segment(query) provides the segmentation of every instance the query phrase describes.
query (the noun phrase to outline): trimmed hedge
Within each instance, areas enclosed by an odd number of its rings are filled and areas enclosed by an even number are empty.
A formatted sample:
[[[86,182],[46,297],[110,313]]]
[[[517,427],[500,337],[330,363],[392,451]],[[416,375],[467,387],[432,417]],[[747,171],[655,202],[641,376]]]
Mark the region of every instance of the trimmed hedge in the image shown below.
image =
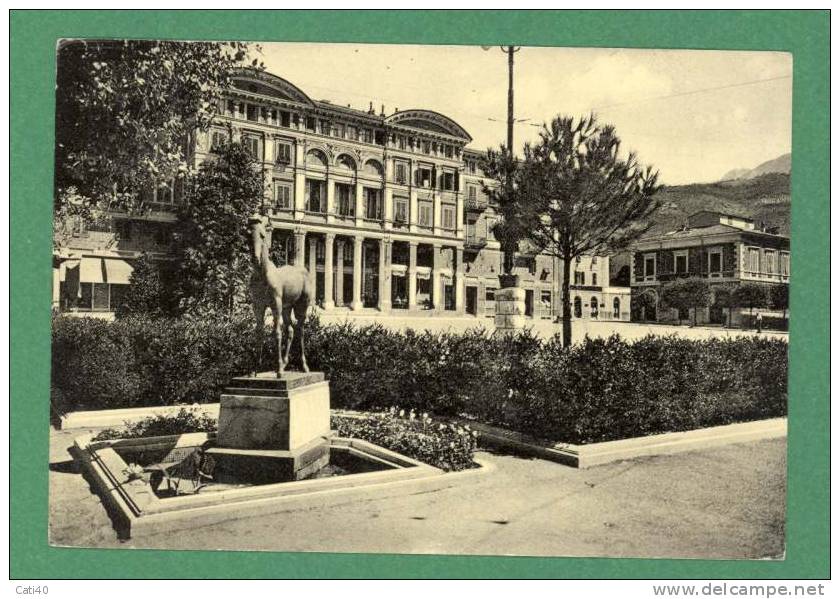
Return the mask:
[[[690,340],[677,337],[650,336],[630,343],[615,336],[605,339],[586,339],[570,348],[563,348],[558,337],[543,341],[526,332],[513,337],[493,336],[481,329],[460,334],[392,331],[378,324],[359,328],[349,324],[322,326],[314,319],[307,322],[307,356],[311,369],[325,371],[330,381],[332,405],[336,408],[376,411],[393,405],[443,416],[464,416],[557,441],[585,443],[782,416],[787,412],[787,342],[758,336],[729,339]],[[63,411],[218,401],[218,393],[231,377],[251,370],[256,359],[249,318],[194,321],[132,318],[109,323],[97,320],[57,317],[53,322],[53,404]],[[268,369],[275,354],[267,340],[261,369]]]

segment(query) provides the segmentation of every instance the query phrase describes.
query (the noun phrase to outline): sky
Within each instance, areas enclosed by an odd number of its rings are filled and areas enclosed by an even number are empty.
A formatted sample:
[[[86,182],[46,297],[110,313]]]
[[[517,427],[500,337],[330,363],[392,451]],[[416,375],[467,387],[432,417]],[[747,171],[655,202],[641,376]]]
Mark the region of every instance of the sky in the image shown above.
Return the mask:
[[[516,52],[514,72],[515,116],[514,147],[536,140],[540,125],[559,114],[578,116],[594,111],[601,122],[614,124],[625,151],[635,151],[641,163],[659,170],[661,183],[672,184],[715,181],[732,168],[752,168],[791,150],[792,61],[790,54],[773,52],[525,47]],[[262,43],[262,59],[267,70],[295,84],[312,98],[366,110],[372,101],[378,113],[384,103],[386,113],[415,108],[434,110],[454,119],[474,137],[470,147],[482,150],[505,142],[507,110],[507,56],[497,47],[462,46],[278,43]]]

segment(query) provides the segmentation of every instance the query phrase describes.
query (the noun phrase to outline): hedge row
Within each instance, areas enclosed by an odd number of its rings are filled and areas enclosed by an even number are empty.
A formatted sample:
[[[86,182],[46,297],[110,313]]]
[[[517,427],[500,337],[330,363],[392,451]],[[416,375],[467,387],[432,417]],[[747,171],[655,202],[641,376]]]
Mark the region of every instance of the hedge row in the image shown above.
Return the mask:
[[[322,326],[312,319],[307,324],[307,355],[311,369],[325,371],[330,381],[332,405],[337,408],[377,410],[395,406],[438,415],[469,417],[558,441],[585,443],[786,415],[787,403],[787,343],[782,340],[756,337],[698,340],[652,336],[629,343],[616,336],[606,339],[588,339],[566,350],[557,338],[543,341],[527,333],[512,337],[494,337],[480,329],[462,334],[390,331],[378,324],[359,328],[349,324]],[[93,409],[217,401],[219,390],[234,376],[251,370],[256,358],[249,319],[188,321],[129,319],[112,322],[57,317],[53,324],[53,404],[62,410]],[[274,351],[268,343],[263,353],[263,370],[272,363]]]

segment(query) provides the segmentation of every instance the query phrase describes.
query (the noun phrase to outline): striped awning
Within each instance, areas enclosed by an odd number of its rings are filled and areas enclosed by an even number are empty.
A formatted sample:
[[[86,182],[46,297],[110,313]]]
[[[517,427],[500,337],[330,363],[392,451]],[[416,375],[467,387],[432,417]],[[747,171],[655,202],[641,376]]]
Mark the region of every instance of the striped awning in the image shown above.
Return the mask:
[[[134,269],[126,260],[107,258],[103,260],[105,266],[106,278],[106,282],[113,284],[120,284],[125,285],[129,284],[131,275]]]
[[[133,268],[127,261],[117,258],[83,257],[80,262],[79,275],[80,282],[85,283],[104,283],[124,285],[129,284],[131,275]]]
[[[80,282],[85,283],[105,283],[105,276],[103,262],[101,258],[92,258],[86,257],[81,259],[80,270]]]

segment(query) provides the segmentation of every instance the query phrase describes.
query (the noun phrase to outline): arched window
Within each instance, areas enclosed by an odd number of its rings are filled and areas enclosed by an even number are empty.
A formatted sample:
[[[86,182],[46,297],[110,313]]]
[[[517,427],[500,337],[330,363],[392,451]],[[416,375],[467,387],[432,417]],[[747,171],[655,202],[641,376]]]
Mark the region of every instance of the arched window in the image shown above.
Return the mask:
[[[598,300],[596,297],[592,297],[590,301],[591,315],[592,318],[597,318],[598,314]]]
[[[337,164],[338,168],[345,170],[356,171],[356,164],[354,160],[349,156],[344,154],[338,157]]]
[[[327,167],[327,158],[325,154],[321,151],[316,149],[312,149],[307,154],[307,165],[325,168]]]
[[[620,299],[616,297],[613,301],[613,318],[617,320],[620,316]]]
[[[364,171],[366,174],[381,177],[383,172],[382,167],[380,163],[372,159],[365,162],[364,167]]]
[[[574,299],[574,315],[577,319],[578,318],[582,317],[582,305],[581,298],[576,296]]]

